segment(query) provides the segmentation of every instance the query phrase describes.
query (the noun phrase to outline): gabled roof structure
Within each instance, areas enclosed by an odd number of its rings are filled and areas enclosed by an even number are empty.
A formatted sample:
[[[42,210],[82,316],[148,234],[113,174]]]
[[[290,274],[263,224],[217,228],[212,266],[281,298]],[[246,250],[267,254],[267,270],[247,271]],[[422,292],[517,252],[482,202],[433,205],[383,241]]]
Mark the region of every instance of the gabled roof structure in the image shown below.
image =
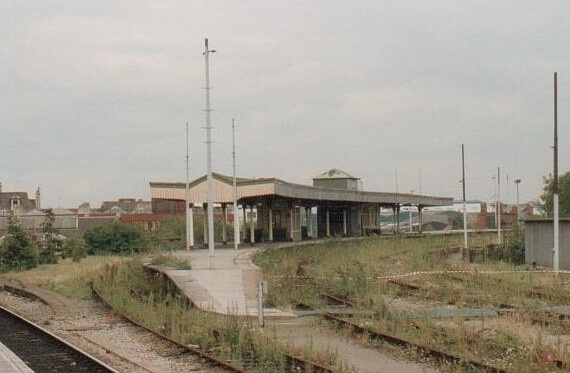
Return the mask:
[[[242,206],[244,224],[249,209],[249,224],[248,241],[252,244],[259,241],[297,241],[311,237],[358,236],[382,233],[378,215],[382,207],[393,209],[395,216],[399,215],[400,207],[406,205],[417,206],[421,222],[421,210],[427,206],[448,205],[452,203],[453,198],[390,192],[369,192],[350,187],[357,179],[342,171],[334,169],[323,175],[322,184],[311,186],[292,183],[276,178],[237,178],[235,190],[232,177],[213,172],[213,181],[214,203],[221,204],[223,217],[225,222],[227,205],[234,203],[234,196],[237,195],[237,204]],[[160,214],[184,214],[186,210],[185,200],[188,196],[190,210],[197,205],[204,205],[207,200],[207,177],[203,176],[189,183],[189,191],[186,190],[186,183],[150,182],[153,212]],[[347,186],[334,182],[337,180],[348,180]],[[316,210],[316,226],[314,227],[312,213]],[[253,221],[253,209],[256,209],[256,222]],[[396,224],[400,221],[395,217]]]
[[[339,169],[334,168],[330,170],[314,177],[313,180],[330,179],[348,179],[359,180],[359,178],[353,176]]]
[[[429,196],[407,193],[383,192],[375,192],[318,187],[290,183],[277,178],[236,178],[238,202],[244,203],[263,197],[273,196],[303,202],[310,204],[342,202],[349,203],[366,203],[384,206],[401,205],[414,205],[429,206],[448,205],[452,203],[454,199],[447,197]],[[178,182],[150,182],[151,194],[152,199],[185,200],[185,193],[186,183]],[[214,199],[215,203],[232,203],[234,194],[232,177],[217,173],[213,173],[213,179]],[[190,182],[190,202],[195,204],[207,202],[206,175]]]

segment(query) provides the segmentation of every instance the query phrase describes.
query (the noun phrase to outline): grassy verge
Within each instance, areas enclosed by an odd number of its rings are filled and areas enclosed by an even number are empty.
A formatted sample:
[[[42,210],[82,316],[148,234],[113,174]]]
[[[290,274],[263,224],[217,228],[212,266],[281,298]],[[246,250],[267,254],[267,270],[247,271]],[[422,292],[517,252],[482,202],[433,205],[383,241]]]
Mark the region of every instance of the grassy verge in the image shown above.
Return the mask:
[[[50,264],[42,265],[27,271],[12,272],[8,272],[1,275],[2,278],[19,283],[35,286],[43,287],[57,292],[65,296],[76,299],[91,299],[91,293],[88,283],[107,265],[119,262],[126,259],[123,257],[109,256],[89,256],[78,262],[73,262],[71,258],[61,260],[56,264]]]

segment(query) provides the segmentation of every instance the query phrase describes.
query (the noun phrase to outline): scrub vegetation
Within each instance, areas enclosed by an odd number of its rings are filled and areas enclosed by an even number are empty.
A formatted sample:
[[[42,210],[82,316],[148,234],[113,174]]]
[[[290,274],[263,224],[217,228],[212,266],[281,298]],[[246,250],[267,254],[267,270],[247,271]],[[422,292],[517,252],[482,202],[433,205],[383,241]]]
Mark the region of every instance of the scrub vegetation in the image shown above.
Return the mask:
[[[165,294],[163,285],[149,272],[144,269],[140,260],[131,260],[118,265],[107,265],[94,282],[94,286],[107,302],[116,310],[127,315],[145,326],[170,338],[187,345],[193,345],[235,365],[243,367],[252,372],[287,372],[288,368],[283,353],[283,347],[273,342],[256,329],[251,319],[227,315],[219,315],[195,309],[191,307],[185,297],[177,293]],[[311,351],[300,351],[314,361],[318,361],[334,366],[336,359],[331,359],[330,355],[321,356]]]
[[[521,244],[516,235],[509,236],[509,243],[504,248],[494,249],[491,243],[497,237],[481,235],[470,237],[471,246],[483,255],[472,255],[477,262],[467,263],[459,253],[463,239],[462,235],[412,238],[379,238],[345,241],[330,241],[311,245],[267,250],[259,253],[254,261],[263,268],[271,290],[266,302],[278,307],[291,308],[307,305],[318,309],[328,307],[322,294],[329,294],[351,301],[355,306],[355,313],[349,320],[374,332],[395,336],[416,344],[452,354],[464,360],[476,361],[513,372],[562,371],[569,366],[560,367],[570,360],[570,321],[552,311],[570,303],[569,275],[533,270],[519,264],[521,258],[510,256],[512,246]],[[500,251],[502,260],[488,259]],[[459,367],[450,367],[451,372]]]

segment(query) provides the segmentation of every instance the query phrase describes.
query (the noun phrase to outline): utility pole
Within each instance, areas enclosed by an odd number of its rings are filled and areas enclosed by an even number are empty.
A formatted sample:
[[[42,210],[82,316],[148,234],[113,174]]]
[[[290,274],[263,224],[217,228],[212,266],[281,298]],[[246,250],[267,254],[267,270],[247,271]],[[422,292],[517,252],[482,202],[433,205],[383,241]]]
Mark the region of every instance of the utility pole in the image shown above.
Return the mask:
[[[554,270],[559,272],[559,258],[560,254],[559,239],[559,206],[558,164],[558,143],[557,98],[557,72],[554,72],[554,147],[553,145],[554,153],[554,162],[553,191],[554,229],[553,266]]]
[[[498,244],[502,246],[501,227],[501,204],[500,200],[501,196],[500,181],[500,165],[497,169],[497,191],[498,189],[497,196],[497,216],[498,222],[497,220],[498,240]]]
[[[466,191],[465,168],[464,145],[463,143],[461,147],[462,159],[462,179],[463,209],[463,213],[464,247],[464,251],[463,255],[469,262],[468,240],[467,231],[467,223],[466,200]]]
[[[206,84],[205,88],[206,94],[206,106],[205,110],[206,114],[206,128],[207,137],[206,141],[207,147],[207,211],[208,233],[208,242],[209,256],[214,257],[214,230],[213,207],[214,200],[213,191],[212,159],[211,149],[212,139],[211,113],[210,102],[210,88],[211,90],[209,79],[209,54],[217,51],[209,48],[207,38],[205,38],[205,48],[204,52],[205,60],[205,74]]]
[[[514,183],[516,184],[516,195],[517,213],[517,223],[519,223],[521,218],[520,210],[519,191],[519,184],[521,183],[522,179],[515,179]]]
[[[186,122],[186,186],[185,190],[186,220],[186,249],[189,250],[194,246],[193,218],[193,212],[190,206],[190,202],[189,173],[189,144],[188,139],[189,135],[188,122]]]
[[[234,249],[238,250],[238,246],[241,240],[240,239],[239,218],[237,200],[237,190],[236,167],[236,157],[235,134],[235,126],[234,119],[232,119],[232,147],[233,169],[233,201],[234,223]]]

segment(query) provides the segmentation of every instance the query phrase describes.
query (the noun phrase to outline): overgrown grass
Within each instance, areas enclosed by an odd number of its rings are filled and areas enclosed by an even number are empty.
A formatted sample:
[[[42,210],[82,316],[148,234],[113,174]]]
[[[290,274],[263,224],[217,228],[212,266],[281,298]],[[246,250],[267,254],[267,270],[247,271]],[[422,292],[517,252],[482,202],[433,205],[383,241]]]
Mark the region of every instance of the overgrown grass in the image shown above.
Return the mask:
[[[188,260],[184,259],[177,258],[170,254],[159,253],[155,255],[151,261],[151,265],[157,265],[169,267],[180,270],[186,270],[191,269],[191,265]]]
[[[241,366],[252,372],[286,372],[287,370],[281,346],[276,345],[254,327],[250,319],[227,315],[219,315],[198,310],[190,307],[184,297],[177,294],[164,294],[161,285],[154,282],[148,272],[143,269],[141,262],[134,260],[118,265],[108,265],[93,284],[114,308],[128,315],[142,324],[184,344],[194,345],[236,365]]]
[[[272,290],[268,297],[268,302],[284,308],[303,303],[318,307],[322,305],[318,293],[319,289],[351,300],[361,312],[354,317],[356,322],[377,331],[396,335],[404,339],[445,351],[467,359],[481,360],[512,371],[529,372],[547,366],[550,371],[558,371],[552,362],[556,359],[566,360],[570,357],[565,349],[546,344],[527,332],[537,318],[543,317],[550,306],[568,304],[570,293],[563,285],[568,276],[562,275],[557,276],[528,270],[513,263],[489,260],[468,264],[456,253],[451,255],[448,247],[461,247],[463,236],[448,236],[413,238],[379,238],[345,241],[331,241],[308,246],[267,250],[258,254],[253,261],[263,268]],[[427,317],[418,319],[406,318],[392,311],[394,302],[404,302],[404,307],[427,308],[500,307],[511,306],[520,311],[514,316],[500,318],[500,325],[493,320],[474,322],[457,317],[451,320],[439,320]],[[399,288],[386,280],[391,277],[401,275],[400,280],[420,288],[414,295],[404,295]],[[478,235],[470,238],[471,246],[485,247],[496,241],[494,236]],[[544,334],[564,334],[570,332],[570,324],[567,328],[541,328]],[[545,295],[538,297],[534,295],[538,291]]]
[[[2,274],[1,277],[18,283],[43,287],[57,292],[68,297],[79,299],[90,299],[91,293],[88,283],[96,277],[103,267],[111,263],[116,263],[126,259],[122,257],[108,256],[89,256],[78,262],[74,262],[70,258],[61,260],[56,264],[48,264],[42,265],[27,271],[15,271]]]

